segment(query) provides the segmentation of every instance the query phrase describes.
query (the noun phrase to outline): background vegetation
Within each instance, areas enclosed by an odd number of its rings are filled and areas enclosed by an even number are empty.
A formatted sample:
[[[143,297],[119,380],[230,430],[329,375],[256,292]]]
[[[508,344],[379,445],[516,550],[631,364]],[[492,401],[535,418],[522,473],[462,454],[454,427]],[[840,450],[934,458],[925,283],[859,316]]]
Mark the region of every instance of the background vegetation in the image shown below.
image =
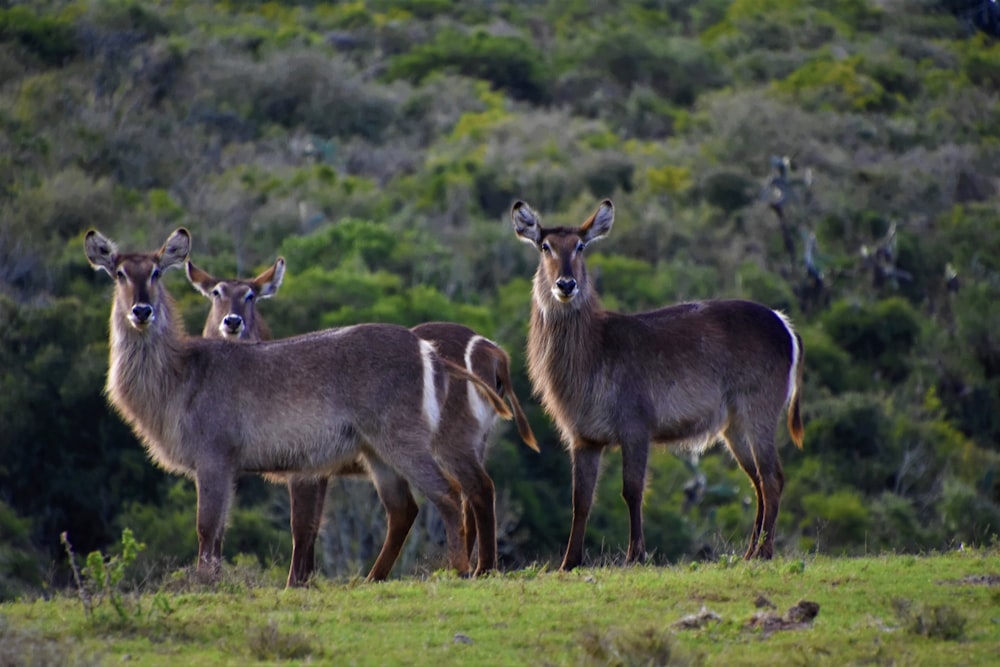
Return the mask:
[[[514,239],[507,215],[512,199],[525,199],[552,223],[578,223],[607,195],[617,202],[617,227],[590,259],[607,306],[632,312],[690,298],[747,297],[788,312],[806,341],[805,450],[783,446],[787,482],[777,538],[784,554],[914,552],[995,541],[1000,527],[1000,187],[1000,46],[951,5],[927,0],[629,0],[625,2],[427,0],[334,2],[45,0],[0,3],[0,599],[67,580],[60,535],[65,530],[79,554],[107,548],[128,528],[148,547],[138,558],[148,575],[195,558],[193,485],[155,469],[129,431],[109,410],[104,398],[110,282],[87,267],[80,240],[94,226],[129,249],[152,250],[179,224],[193,230],[194,260],[217,275],[250,275],[283,254],[290,269],[280,296],[261,306],[277,336],[363,321],[415,323],[435,319],[462,321],[501,343],[513,355],[516,385],[543,446],[539,456],[520,445],[510,427],[500,429],[488,464],[498,487],[503,567],[557,560],[569,529],[568,460],[522,369],[534,253]],[[728,456],[718,450],[696,462],[659,451],[653,458],[646,505],[647,543],[658,563],[741,554],[753,517],[752,489]],[[339,479],[331,487],[322,542],[324,573],[349,576],[366,569],[381,538],[381,511],[368,485]],[[285,566],[289,552],[286,492],[250,478],[242,481],[225,552]],[[611,454],[587,537],[592,556],[618,559],[627,531],[615,454]],[[441,534],[427,510],[396,573],[427,567]],[[199,332],[208,306],[175,271],[169,282],[193,333]]]

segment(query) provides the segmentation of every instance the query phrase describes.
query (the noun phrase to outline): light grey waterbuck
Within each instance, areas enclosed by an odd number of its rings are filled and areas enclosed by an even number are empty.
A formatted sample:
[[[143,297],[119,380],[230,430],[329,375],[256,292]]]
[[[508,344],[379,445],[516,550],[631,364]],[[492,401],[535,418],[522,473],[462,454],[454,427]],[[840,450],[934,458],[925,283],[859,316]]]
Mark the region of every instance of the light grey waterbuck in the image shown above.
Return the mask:
[[[530,326],[527,343],[528,371],[534,390],[557,426],[572,457],[573,517],[568,546],[560,569],[569,570],[582,563],[586,522],[591,508],[603,449],[620,444],[622,455],[623,496],[631,516],[627,563],[645,560],[642,505],[650,443],[666,444],[698,453],[721,438],[752,482],[757,498],[756,518],[745,558],[772,558],[775,526],[784,479],[775,439],[780,416],[787,410],[787,424],[792,441],[801,449],[803,433],[799,404],[803,369],[802,342],[785,316],[760,304],[741,300],[714,300],[684,303],[634,315],[605,311],[588,276],[585,260],[586,247],[609,234],[614,220],[614,205],[607,199],[578,227],[543,227],[537,214],[525,202],[515,202],[511,214],[515,235],[539,251],[539,264],[534,277]]]
[[[497,567],[495,493],[494,484],[483,466],[491,431],[498,415],[470,384],[460,381],[451,384],[433,444],[434,453],[444,470],[458,482],[462,495],[466,552],[470,557],[478,537],[479,547],[476,575],[483,574]],[[198,291],[213,301],[202,335],[251,342],[266,339],[269,335],[264,319],[256,312],[255,300],[274,295],[280,286],[285,267],[283,258],[278,258],[274,265],[253,280],[219,280],[188,261],[187,277]],[[465,326],[453,323],[435,322],[417,326],[413,330],[420,338],[431,343],[442,357],[465,367],[509,400],[520,436],[529,447],[538,452],[537,443],[513,389],[509,371],[509,357],[502,348]],[[328,482],[327,478],[288,476],[294,552],[288,578],[288,586],[304,585],[315,570],[315,550]],[[393,485],[394,493],[380,493],[388,516],[387,541],[399,542],[388,547],[389,551],[399,552],[417,514],[417,506],[405,481]],[[347,464],[335,474],[364,474],[366,469],[356,464]],[[372,569],[368,579],[383,579],[389,573]]]
[[[110,319],[110,359],[106,391],[110,403],[138,435],[153,460],[167,470],[194,478],[197,492],[198,573],[214,579],[221,565],[224,527],[236,477],[242,472],[326,476],[361,456],[376,483],[395,484],[401,474],[438,508],[446,528],[450,565],[462,576],[470,568],[462,535],[460,490],[444,475],[432,454],[431,439],[439,424],[450,375],[474,382],[500,416],[511,417],[510,411],[492,389],[460,367],[440,358],[430,345],[402,326],[382,324],[358,325],[276,341],[245,345],[186,335],[169,294],[162,282],[163,271],[184,264],[191,247],[190,233],[181,227],[154,253],[119,253],[116,244],[93,229],[85,235],[85,254],[93,267],[108,273],[116,281]],[[383,550],[376,561],[394,562],[397,555]]]

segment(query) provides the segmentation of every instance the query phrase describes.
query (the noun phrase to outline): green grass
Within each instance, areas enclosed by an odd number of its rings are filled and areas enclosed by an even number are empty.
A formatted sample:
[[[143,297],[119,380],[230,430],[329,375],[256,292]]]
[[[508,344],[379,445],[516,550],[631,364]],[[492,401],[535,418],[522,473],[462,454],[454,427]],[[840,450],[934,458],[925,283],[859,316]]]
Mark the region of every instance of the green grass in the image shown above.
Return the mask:
[[[828,665],[987,665],[1000,663],[1000,551],[994,548],[925,556],[888,556],[857,558],[814,557],[758,563],[730,562],[670,567],[582,568],[567,574],[531,568],[477,580],[462,580],[444,573],[377,584],[320,580],[306,590],[283,590],[277,578],[241,577],[229,568],[221,585],[201,588],[182,575],[155,591],[126,597],[127,619],[112,609],[96,608],[88,618],[74,593],[0,605],[0,664],[228,665],[245,663],[368,665]],[[812,622],[788,623],[787,611],[801,601],[815,602],[820,608]],[[677,622],[693,613],[708,619],[687,630]],[[16,661],[22,653],[53,658]]]

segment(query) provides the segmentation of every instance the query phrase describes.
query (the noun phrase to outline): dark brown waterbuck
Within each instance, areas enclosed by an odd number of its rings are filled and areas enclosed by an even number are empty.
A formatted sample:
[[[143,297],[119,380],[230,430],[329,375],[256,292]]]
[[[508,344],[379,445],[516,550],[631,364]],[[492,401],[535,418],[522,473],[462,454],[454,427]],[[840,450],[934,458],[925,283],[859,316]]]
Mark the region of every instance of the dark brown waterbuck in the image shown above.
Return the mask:
[[[495,486],[484,467],[490,433],[498,415],[471,384],[458,381],[449,385],[448,395],[433,442],[433,452],[446,473],[458,481],[462,494],[466,551],[470,558],[478,538],[479,550],[475,574],[479,575],[497,568]],[[221,280],[187,262],[187,277],[199,292],[210,298],[212,304],[203,333],[207,337],[220,337],[247,342],[266,340],[269,335],[264,319],[256,311],[256,299],[274,296],[280,286],[285,267],[283,258],[278,258],[275,264],[253,280]],[[464,325],[436,322],[418,325],[412,330],[422,339],[428,341],[443,358],[463,366],[509,400],[520,436],[528,446],[537,451],[537,443],[513,389],[509,369],[509,357],[502,348]],[[315,570],[315,550],[328,482],[327,478],[288,476],[293,549],[288,586],[304,585]],[[404,479],[380,492],[388,516],[386,541],[390,552],[398,553],[417,515],[417,506]],[[359,462],[345,465],[336,474],[365,474],[365,469]],[[390,571],[373,568],[367,577],[372,580],[384,579]]]
[[[186,264],[186,275],[193,287],[210,300],[211,306],[202,333],[203,337],[250,343],[271,340],[271,334],[265,319],[257,310],[257,300],[274,296],[280,287],[285,273],[285,260],[280,256],[272,266],[253,279],[219,279],[188,260]],[[269,474],[264,476],[271,482],[288,484],[290,504],[290,521],[293,543],[291,563],[286,586],[303,585],[312,573],[315,560],[315,545],[320,525],[326,490],[326,477]],[[367,476],[368,472],[361,458],[342,464],[335,474]],[[394,563],[384,560],[379,564],[384,573],[373,570],[369,573],[369,580],[386,578]],[[390,544],[386,553],[398,553],[401,548]],[[399,486],[398,480],[391,485]]]
[[[573,516],[569,542],[561,567],[565,571],[582,564],[584,536],[604,448],[620,444],[622,455],[623,496],[631,516],[627,563],[645,559],[642,504],[650,442],[700,452],[721,438],[752,482],[757,498],[755,523],[745,557],[769,558],[773,555],[774,531],[784,480],[775,440],[778,421],[787,408],[787,424],[792,440],[801,448],[803,433],[799,404],[803,367],[802,341],[784,315],[757,303],[740,300],[713,300],[684,303],[640,314],[622,314],[604,310],[588,275],[584,257],[588,245],[608,235],[614,220],[614,205],[608,199],[579,227],[543,227],[537,214],[525,202],[515,202],[511,214],[515,235],[538,250],[539,264],[534,277],[530,327],[527,344],[529,376],[535,391],[559,429],[572,458]]]
[[[104,270],[116,281],[110,319],[110,359],[106,391],[110,403],[138,435],[153,460],[167,470],[194,478],[197,494],[198,572],[213,578],[220,568],[223,531],[236,477],[242,472],[325,477],[361,456],[377,486],[397,484],[402,476],[417,488],[438,508],[446,528],[450,565],[462,575],[470,569],[462,536],[460,491],[435,462],[431,446],[444,406],[450,376],[473,382],[501,416],[512,416],[505,403],[490,387],[460,367],[440,358],[431,345],[402,326],[369,323],[275,341],[244,345],[185,335],[172,299],[162,283],[162,272],[185,263],[191,247],[190,233],[181,227],[154,253],[120,253],[114,243],[95,230],[88,231],[84,242],[87,259],[96,270]],[[394,562],[397,555],[383,550],[376,561]]]
[[[199,292],[211,300],[211,307],[202,333],[203,337],[249,342],[270,340],[271,334],[265,320],[257,314],[256,301],[274,296],[282,283],[285,271],[285,259],[279,256],[272,266],[253,279],[218,279],[188,261],[186,265],[186,274],[189,281]]]

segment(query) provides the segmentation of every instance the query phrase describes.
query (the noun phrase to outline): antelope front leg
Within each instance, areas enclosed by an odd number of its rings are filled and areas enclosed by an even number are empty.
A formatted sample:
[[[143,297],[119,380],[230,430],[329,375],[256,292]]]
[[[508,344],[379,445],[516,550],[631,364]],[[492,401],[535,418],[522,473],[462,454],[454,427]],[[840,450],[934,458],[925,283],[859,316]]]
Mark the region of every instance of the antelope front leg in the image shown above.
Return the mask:
[[[638,440],[633,443],[622,443],[623,477],[622,494],[628,508],[630,523],[630,532],[629,545],[625,563],[630,564],[644,561],[646,556],[643,529],[642,506],[648,458],[649,445],[647,440]]]
[[[602,452],[601,447],[590,444],[575,443],[572,450],[572,490],[573,510],[572,525],[568,545],[560,569],[568,572],[582,563],[585,530],[593,500]]]
[[[198,575],[206,581],[214,581],[221,571],[223,534],[233,487],[233,478],[231,474],[220,470],[199,468],[196,473],[197,505],[197,532],[199,541],[197,571]]]
[[[290,521],[293,541],[292,558],[286,586],[293,587],[305,585],[315,570],[315,546],[322,518],[322,513],[327,490],[328,478],[293,478],[289,479],[288,484],[290,503]]]

